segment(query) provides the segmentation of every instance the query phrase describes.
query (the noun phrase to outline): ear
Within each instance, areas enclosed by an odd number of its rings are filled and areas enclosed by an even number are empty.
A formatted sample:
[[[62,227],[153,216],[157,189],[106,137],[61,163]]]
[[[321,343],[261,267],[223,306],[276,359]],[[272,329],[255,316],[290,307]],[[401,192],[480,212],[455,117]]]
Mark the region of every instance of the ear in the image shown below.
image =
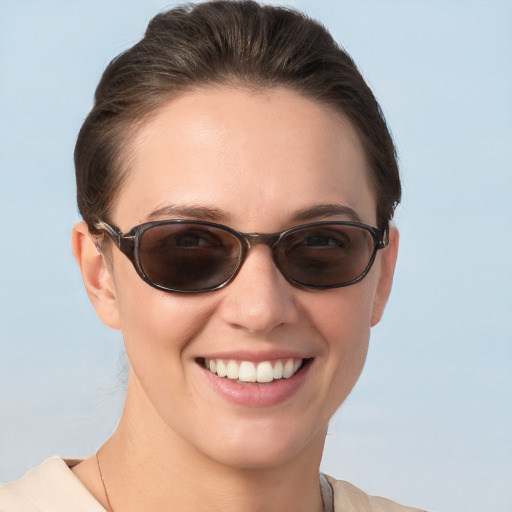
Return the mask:
[[[104,324],[115,329],[120,329],[118,305],[116,295],[112,273],[104,255],[99,250],[95,243],[94,237],[90,233],[86,223],[80,222],[72,228],[72,240],[71,238],[72,251],[80,269],[85,288],[99,318]]]
[[[395,228],[390,226],[389,237],[389,243],[387,247],[381,251],[380,271],[381,273],[376,293],[374,299],[371,323],[372,327],[377,324],[380,320],[384,311],[391,289],[396,262],[399,244],[399,231]]]

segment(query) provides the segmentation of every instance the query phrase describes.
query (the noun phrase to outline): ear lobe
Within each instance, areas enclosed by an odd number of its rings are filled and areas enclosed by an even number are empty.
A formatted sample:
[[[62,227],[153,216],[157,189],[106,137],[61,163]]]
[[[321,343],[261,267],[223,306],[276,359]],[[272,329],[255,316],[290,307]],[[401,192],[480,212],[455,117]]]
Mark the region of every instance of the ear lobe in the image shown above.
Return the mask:
[[[389,243],[387,247],[381,251],[381,267],[380,271],[381,273],[376,293],[374,299],[371,323],[372,327],[379,322],[383,314],[391,290],[399,245],[399,231],[391,226],[389,234]]]
[[[72,228],[72,240],[71,238],[72,251],[80,269],[85,288],[92,304],[100,320],[106,325],[115,329],[119,329],[120,327],[118,307],[114,284],[111,272],[104,256],[99,250],[95,244],[93,236],[91,235],[85,222],[79,222]]]

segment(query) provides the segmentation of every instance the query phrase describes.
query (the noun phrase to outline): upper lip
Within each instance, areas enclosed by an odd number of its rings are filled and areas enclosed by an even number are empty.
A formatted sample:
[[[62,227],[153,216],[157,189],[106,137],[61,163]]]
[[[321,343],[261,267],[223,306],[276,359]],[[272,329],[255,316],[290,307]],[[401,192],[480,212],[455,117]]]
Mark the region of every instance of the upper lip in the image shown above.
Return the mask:
[[[308,359],[313,356],[297,350],[287,350],[279,349],[277,350],[266,350],[262,351],[244,350],[219,351],[201,354],[198,358],[209,359],[207,360],[216,359],[227,360],[259,362],[286,359]]]

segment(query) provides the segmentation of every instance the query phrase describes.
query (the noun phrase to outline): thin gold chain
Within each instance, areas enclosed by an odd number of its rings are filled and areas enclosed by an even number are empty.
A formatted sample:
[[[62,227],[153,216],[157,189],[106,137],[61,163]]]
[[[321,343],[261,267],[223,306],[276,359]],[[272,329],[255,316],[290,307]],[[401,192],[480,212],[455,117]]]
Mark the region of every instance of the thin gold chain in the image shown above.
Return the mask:
[[[96,453],[96,459],[100,477],[102,482],[104,491],[106,498],[107,504],[109,508],[109,512],[114,512],[112,505],[111,505],[105,482],[103,476],[99,459],[99,449]]]

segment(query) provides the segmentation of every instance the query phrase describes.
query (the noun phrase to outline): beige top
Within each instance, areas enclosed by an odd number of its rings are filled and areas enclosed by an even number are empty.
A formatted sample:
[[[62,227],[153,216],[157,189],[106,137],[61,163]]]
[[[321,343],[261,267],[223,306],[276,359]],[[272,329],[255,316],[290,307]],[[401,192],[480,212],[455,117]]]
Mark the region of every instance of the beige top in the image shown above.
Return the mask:
[[[59,457],[52,457],[36,467],[30,470],[21,479],[5,484],[0,484],[0,512],[105,512],[105,510],[88,491],[70,469],[68,463]],[[370,496],[349,483],[321,475],[320,480],[326,511],[343,512],[422,512],[416,509],[400,505],[384,498]]]

